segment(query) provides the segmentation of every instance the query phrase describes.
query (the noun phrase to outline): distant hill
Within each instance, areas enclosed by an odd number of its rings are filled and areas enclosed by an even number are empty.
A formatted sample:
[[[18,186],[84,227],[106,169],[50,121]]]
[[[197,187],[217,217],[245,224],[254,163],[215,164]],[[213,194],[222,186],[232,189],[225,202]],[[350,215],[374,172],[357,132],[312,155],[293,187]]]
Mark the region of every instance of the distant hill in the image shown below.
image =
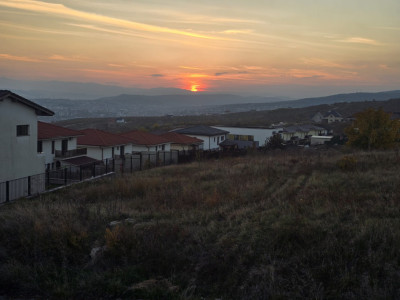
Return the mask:
[[[99,117],[126,117],[133,116],[192,115],[219,114],[238,112],[271,110],[282,108],[298,108],[325,104],[329,104],[345,102],[372,101],[382,101],[394,98],[400,98],[400,91],[386,91],[388,92],[339,94],[325,97],[309,98],[288,101],[287,99],[266,97],[244,97],[235,95],[223,94],[202,94],[204,93],[181,95],[165,95],[153,96],[122,94],[118,96],[109,97],[105,97],[93,100],[46,99],[35,99],[36,102],[54,111],[56,114],[50,121],[67,119]]]
[[[224,105],[217,109],[221,112],[243,112],[253,110],[268,110],[282,108],[299,108],[318,105],[326,104],[328,105],[336,103],[346,102],[377,101],[383,101],[391,99],[400,98],[400,90],[393,91],[389,91],[373,93],[365,93],[357,92],[359,93],[340,94],[322,97],[306,98],[295,100],[284,101],[268,103],[244,103],[240,104]]]
[[[84,118],[67,120],[58,122],[60,125],[75,129],[94,128],[116,132],[121,132],[136,129],[143,129],[150,130],[161,129],[165,130],[174,128],[200,124],[211,125],[236,126],[247,127],[268,127],[272,124],[283,122],[287,124],[293,124],[310,123],[313,116],[318,112],[324,113],[330,110],[334,110],[340,113],[345,117],[353,116],[357,112],[370,108],[381,108],[388,112],[400,112],[400,98],[383,101],[341,102],[331,104],[323,104],[299,108],[281,108],[270,110],[251,111],[219,114],[172,116],[124,117],[124,123],[117,123],[115,118]],[[335,134],[340,134],[348,124],[344,123],[338,123],[333,128]]]

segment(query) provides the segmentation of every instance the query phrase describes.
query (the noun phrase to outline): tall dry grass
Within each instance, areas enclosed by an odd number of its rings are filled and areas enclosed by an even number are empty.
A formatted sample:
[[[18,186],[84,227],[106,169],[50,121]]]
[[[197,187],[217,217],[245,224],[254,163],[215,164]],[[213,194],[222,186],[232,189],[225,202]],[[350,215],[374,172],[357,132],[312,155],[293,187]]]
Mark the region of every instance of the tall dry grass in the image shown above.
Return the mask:
[[[211,299],[286,299],[299,298],[384,299],[400,297],[400,157],[397,152],[363,152],[317,151],[309,150],[298,152],[280,151],[237,158],[198,162],[183,166],[171,166],[76,186],[32,200],[20,200],[0,208],[0,296],[52,298]],[[95,257],[89,255],[95,247],[99,251]]]

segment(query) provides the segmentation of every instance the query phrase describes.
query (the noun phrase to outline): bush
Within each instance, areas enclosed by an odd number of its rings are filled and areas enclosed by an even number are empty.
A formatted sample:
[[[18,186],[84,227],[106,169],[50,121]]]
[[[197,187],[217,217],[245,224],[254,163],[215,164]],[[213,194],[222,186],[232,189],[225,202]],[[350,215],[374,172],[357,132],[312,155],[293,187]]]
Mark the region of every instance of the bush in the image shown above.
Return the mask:
[[[348,156],[344,156],[337,161],[337,164],[339,168],[343,171],[355,171],[357,167],[357,160],[354,156],[350,156],[346,155]]]

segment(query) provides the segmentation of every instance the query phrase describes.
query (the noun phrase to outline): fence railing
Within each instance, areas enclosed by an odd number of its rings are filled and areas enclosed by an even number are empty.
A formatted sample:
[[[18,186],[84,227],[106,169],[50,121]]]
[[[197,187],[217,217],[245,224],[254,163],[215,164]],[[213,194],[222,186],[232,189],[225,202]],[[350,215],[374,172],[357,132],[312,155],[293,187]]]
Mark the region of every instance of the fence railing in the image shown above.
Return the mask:
[[[60,150],[56,150],[55,153],[55,157],[58,158],[68,158],[77,156],[86,155],[87,153],[87,148],[78,148],[80,149],[66,150],[67,151]]]
[[[55,188],[68,185],[104,175],[112,173],[119,175],[126,173],[131,173],[152,168],[170,165],[174,164],[190,162],[196,159],[206,159],[223,157],[228,154],[217,151],[212,152],[208,151],[186,151],[170,150],[172,151],[150,152],[140,152],[126,155],[122,158],[107,159],[103,161],[99,161],[88,164],[76,166],[72,165],[58,169],[52,170],[48,169],[45,173],[35,175],[8,181],[0,182],[0,203],[8,202],[20,198],[36,195]]]

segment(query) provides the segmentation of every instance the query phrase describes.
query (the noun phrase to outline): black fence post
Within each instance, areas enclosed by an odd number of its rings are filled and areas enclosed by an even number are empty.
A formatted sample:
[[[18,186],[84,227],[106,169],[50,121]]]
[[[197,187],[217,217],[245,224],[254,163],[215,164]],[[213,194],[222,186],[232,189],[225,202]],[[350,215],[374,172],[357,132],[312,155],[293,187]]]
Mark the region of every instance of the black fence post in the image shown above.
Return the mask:
[[[96,173],[95,175],[95,163],[94,161],[92,168],[92,177],[95,177]]]
[[[166,165],[166,161],[165,163],[166,159],[165,150],[163,153],[163,158],[164,166]]]
[[[64,185],[67,185],[67,183],[68,169],[66,168],[64,168]]]
[[[31,176],[28,176],[28,196],[32,195],[31,194]]]
[[[6,202],[9,202],[10,200],[10,194],[9,181],[6,181]]]
[[[108,173],[108,159],[106,159],[105,162],[105,172]]]
[[[133,173],[133,158],[131,154],[130,159],[130,172]]]
[[[50,172],[47,168],[46,173],[46,178],[47,190],[49,188],[50,184]]]
[[[140,165],[139,168],[141,172],[142,169],[142,154],[140,151],[139,155],[140,159]]]
[[[115,158],[112,158],[112,171],[115,172]]]
[[[80,171],[80,182],[81,180],[82,182],[83,178],[82,166],[79,167]]]

